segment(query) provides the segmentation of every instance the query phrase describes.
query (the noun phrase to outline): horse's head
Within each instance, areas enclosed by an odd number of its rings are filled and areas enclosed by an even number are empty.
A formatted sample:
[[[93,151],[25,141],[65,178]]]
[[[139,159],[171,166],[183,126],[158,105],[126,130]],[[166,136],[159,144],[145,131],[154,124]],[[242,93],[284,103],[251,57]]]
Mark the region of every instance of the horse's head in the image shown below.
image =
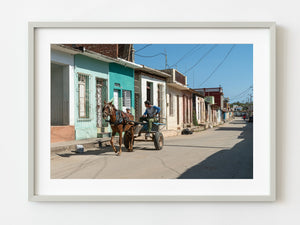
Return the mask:
[[[115,109],[114,104],[113,106],[112,102],[113,101],[109,102],[104,101],[104,105],[102,111],[102,115],[105,120],[107,117],[112,115]]]

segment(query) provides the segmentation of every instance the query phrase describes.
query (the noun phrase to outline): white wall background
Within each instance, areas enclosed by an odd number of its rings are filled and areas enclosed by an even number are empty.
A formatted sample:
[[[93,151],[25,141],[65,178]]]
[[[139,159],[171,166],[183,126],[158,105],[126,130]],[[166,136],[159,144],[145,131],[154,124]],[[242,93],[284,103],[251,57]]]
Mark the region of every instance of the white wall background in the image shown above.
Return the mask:
[[[299,97],[300,69],[300,28],[299,1],[293,0],[254,0],[250,1],[232,0],[212,0],[208,1],[190,0],[182,1],[160,0],[144,1],[138,0],[120,1],[103,1],[89,0],[85,1],[69,0],[63,1],[55,0],[39,1],[35,0],[19,1],[10,0],[2,4],[0,18],[1,31],[0,40],[2,51],[0,56],[1,68],[1,120],[0,195],[0,224],[23,224],[27,225],[68,224],[140,224],[196,224],[229,225],[240,224],[249,225],[270,224],[274,225],[289,224],[300,224],[299,214],[300,210],[300,162],[299,133],[300,117],[294,114],[289,114],[291,108],[294,113],[300,111]],[[278,25],[277,30],[277,201],[272,203],[246,203],[141,203],[35,203],[27,201],[27,102],[27,21],[276,21]]]

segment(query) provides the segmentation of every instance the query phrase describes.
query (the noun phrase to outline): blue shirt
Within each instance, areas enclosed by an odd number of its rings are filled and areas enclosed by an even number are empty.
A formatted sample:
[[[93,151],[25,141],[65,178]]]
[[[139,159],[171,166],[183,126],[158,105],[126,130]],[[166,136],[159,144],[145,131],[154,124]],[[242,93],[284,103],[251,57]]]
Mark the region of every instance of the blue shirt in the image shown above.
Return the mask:
[[[159,113],[161,109],[159,108],[161,107],[154,106],[149,107],[151,108],[146,108],[146,109],[143,115],[147,116],[145,115],[147,115],[152,118],[153,116],[154,118],[155,114]]]

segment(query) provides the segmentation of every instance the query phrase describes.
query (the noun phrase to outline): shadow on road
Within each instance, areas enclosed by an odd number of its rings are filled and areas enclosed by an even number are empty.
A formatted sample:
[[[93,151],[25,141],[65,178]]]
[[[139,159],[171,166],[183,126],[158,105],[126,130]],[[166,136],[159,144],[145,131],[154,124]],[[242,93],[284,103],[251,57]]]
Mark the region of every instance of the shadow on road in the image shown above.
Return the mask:
[[[180,147],[184,147],[199,148],[215,148],[219,149],[222,148],[226,148],[221,146],[220,147],[216,146],[201,146],[187,145],[172,145],[168,144],[163,146],[171,146]]]
[[[243,131],[244,129],[243,128],[231,127],[220,127],[215,130],[217,131],[225,131],[223,130],[230,131]]]
[[[253,179],[253,128],[252,123],[247,123],[245,127],[242,128],[243,132],[241,134],[238,138],[244,139],[238,143],[230,149],[224,149],[212,155],[200,163],[192,167],[179,176],[178,179]]]
[[[229,123],[230,124],[246,124],[246,121],[242,120],[234,120]]]

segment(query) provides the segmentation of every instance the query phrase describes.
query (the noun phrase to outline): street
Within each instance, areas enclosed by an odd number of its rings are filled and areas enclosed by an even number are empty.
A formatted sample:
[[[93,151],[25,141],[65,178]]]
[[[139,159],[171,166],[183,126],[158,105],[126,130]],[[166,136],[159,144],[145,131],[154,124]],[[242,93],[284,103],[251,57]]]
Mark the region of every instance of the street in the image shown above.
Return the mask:
[[[54,179],[177,179],[253,179],[253,130],[252,123],[245,122],[242,118],[235,118],[235,119],[218,127],[195,133],[191,135],[184,135],[165,138],[164,148],[161,150],[154,150],[154,145],[150,142],[135,142],[134,148],[134,152],[127,152],[124,146],[123,151],[121,156],[116,156],[111,147],[86,149],[84,153],[78,154],[74,152],[51,153],[51,178]]]

